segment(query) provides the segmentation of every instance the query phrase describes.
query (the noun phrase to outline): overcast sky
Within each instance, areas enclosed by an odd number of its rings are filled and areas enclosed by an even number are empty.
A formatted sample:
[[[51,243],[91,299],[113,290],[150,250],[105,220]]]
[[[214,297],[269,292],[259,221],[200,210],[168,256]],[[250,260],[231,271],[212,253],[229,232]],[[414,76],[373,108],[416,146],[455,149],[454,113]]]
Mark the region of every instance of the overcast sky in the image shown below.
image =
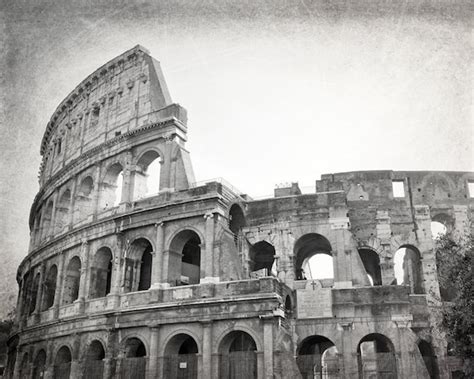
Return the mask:
[[[262,0],[258,1],[167,1],[162,5],[152,5],[145,1],[79,1],[69,6],[67,1],[18,1],[3,1],[3,44],[1,64],[3,79],[2,104],[4,109],[0,143],[1,159],[0,193],[1,197],[0,244],[3,256],[14,257],[14,265],[2,269],[6,277],[13,277],[15,264],[27,253],[29,208],[38,189],[37,178],[40,142],[48,120],[59,103],[84,78],[109,60],[138,44],[144,45],[161,64],[172,98],[188,110],[189,144],[197,181],[222,176],[244,192],[257,196],[271,194],[276,183],[298,181],[302,187],[312,186],[322,173],[382,169],[407,170],[473,170],[472,87],[470,16],[468,2],[418,1],[405,2],[381,1],[351,2]]]

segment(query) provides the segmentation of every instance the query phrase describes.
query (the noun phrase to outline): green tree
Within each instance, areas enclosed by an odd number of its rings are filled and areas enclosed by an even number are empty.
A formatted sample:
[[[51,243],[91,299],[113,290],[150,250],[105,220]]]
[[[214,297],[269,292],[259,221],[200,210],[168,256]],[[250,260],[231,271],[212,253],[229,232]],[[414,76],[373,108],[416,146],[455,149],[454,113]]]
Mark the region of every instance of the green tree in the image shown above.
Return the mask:
[[[474,239],[472,235],[465,237],[457,237],[449,233],[436,239],[436,257],[441,296],[443,302],[442,326],[448,338],[452,342],[455,354],[464,360],[464,373],[469,377],[474,377],[474,362],[473,358],[474,352]]]

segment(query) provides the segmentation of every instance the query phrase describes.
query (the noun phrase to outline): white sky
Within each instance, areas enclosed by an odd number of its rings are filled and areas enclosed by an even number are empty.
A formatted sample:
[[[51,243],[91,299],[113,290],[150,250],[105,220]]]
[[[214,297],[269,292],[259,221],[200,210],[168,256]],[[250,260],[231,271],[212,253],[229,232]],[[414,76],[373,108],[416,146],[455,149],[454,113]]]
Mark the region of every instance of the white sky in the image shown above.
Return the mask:
[[[60,101],[83,79],[101,65],[137,44],[145,46],[161,63],[172,98],[188,110],[189,144],[197,181],[222,176],[238,188],[254,196],[272,194],[275,183],[298,181],[301,186],[312,186],[322,173],[379,169],[425,170],[473,170],[471,89],[472,85],[470,20],[467,2],[425,2],[423,12],[416,1],[390,2],[329,2],[304,0],[296,1],[284,0],[247,2],[206,0],[198,3],[175,0],[157,6],[143,1],[117,2],[113,5],[77,6],[61,1],[36,1],[34,7],[25,2],[6,1],[4,48],[1,62],[6,84],[2,99],[5,119],[1,127],[1,208],[5,215],[0,222],[0,247],[16,262],[27,252],[29,208],[38,189],[36,176],[40,162],[39,150],[41,138],[49,118]]]

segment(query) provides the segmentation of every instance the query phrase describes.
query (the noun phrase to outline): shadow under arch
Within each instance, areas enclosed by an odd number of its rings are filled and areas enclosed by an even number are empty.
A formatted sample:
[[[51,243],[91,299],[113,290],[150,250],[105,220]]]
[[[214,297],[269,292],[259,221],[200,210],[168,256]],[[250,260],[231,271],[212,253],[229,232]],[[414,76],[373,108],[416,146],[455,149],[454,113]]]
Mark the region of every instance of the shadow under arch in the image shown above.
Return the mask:
[[[231,331],[222,338],[218,348],[219,356],[219,368],[220,378],[226,379],[239,378],[243,378],[250,379],[257,378],[257,344],[251,335],[241,330]]]
[[[363,337],[360,341],[357,347],[358,364],[359,378],[362,379],[377,377],[396,379],[397,377],[397,372],[395,350],[394,346],[391,340],[383,334],[376,333],[372,333]]]
[[[297,364],[303,379],[304,378],[319,379],[335,379],[340,377],[340,369],[341,365],[339,361],[338,351],[334,343],[329,339],[321,335],[311,335],[313,336],[306,337],[300,344],[297,350]]]
[[[295,242],[294,249],[294,260],[295,276],[297,280],[314,279],[322,279],[333,278],[332,248],[327,238],[317,233],[310,233],[302,236]],[[311,267],[309,261],[314,257],[319,258],[317,257],[324,254],[323,259],[327,256],[332,257],[328,260],[327,257],[323,263],[330,272],[324,273],[321,275],[311,275],[311,273],[305,273],[305,267]],[[321,276],[327,276],[324,278]]]
[[[197,354],[199,353],[198,345],[195,339],[187,333],[179,333],[170,338],[165,347],[164,354],[163,376],[171,379],[186,378],[193,379],[197,378],[198,370]]]

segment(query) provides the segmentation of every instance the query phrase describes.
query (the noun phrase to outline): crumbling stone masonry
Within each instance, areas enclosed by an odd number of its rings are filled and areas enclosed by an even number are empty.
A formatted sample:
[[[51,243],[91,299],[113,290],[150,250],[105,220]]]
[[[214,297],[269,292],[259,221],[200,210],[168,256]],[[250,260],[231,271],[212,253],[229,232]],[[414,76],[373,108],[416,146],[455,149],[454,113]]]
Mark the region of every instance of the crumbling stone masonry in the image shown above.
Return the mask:
[[[276,189],[274,198],[254,200],[223,181],[196,183],[185,143],[187,139],[187,110],[171,100],[159,63],[141,46],[134,47],[98,69],[75,88],[57,108],[47,126],[41,145],[40,189],[31,208],[30,223],[31,235],[30,250],[17,271],[19,288],[17,325],[9,341],[8,377],[25,378],[361,378],[449,378],[460,362],[447,354],[448,344],[436,327],[436,315],[441,303],[431,229],[432,220],[459,232],[472,232],[474,185],[473,172],[404,172],[382,171],[354,172],[323,175],[312,194],[301,194],[297,184]],[[324,257],[334,269],[332,277],[319,278],[311,272],[318,266],[309,263],[314,257]],[[401,276],[397,279],[397,255],[401,248]]]

